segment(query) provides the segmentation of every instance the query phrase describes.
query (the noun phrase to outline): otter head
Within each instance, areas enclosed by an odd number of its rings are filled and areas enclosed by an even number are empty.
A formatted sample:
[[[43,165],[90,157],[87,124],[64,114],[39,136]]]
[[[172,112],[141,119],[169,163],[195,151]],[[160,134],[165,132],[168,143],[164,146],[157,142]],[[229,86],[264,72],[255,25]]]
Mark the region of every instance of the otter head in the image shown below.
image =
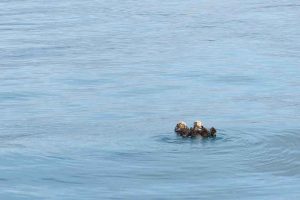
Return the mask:
[[[203,125],[201,121],[195,121],[194,124],[194,128],[202,128]]]
[[[187,124],[183,121],[181,121],[177,123],[176,127],[180,129],[182,129],[187,128]]]
[[[217,131],[213,126],[210,130],[210,133],[212,137],[216,137],[216,133]]]

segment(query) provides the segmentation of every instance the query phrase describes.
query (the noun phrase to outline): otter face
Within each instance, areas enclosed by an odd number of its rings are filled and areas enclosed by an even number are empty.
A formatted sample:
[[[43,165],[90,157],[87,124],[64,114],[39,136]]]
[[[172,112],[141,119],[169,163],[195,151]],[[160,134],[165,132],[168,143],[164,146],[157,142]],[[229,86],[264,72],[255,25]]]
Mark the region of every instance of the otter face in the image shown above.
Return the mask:
[[[194,128],[201,128],[203,125],[201,121],[195,121],[194,124]]]
[[[182,129],[187,128],[187,124],[183,121],[181,121],[177,123],[176,127],[180,129]]]

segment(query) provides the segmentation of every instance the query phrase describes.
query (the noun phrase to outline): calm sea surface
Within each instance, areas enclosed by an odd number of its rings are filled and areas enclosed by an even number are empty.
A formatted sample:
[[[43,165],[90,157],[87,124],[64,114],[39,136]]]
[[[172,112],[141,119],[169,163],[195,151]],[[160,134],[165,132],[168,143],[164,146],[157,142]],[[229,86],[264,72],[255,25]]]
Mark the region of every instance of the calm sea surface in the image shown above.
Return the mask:
[[[300,199],[300,2],[291,0],[227,0],[206,1],[190,0],[147,0],[143,1],[91,0],[42,1],[38,0],[0,0],[0,200],[79,199],[254,199]],[[172,132],[177,121],[184,120],[191,124],[198,119],[202,120],[207,127],[214,126],[219,130],[217,139],[181,139]]]

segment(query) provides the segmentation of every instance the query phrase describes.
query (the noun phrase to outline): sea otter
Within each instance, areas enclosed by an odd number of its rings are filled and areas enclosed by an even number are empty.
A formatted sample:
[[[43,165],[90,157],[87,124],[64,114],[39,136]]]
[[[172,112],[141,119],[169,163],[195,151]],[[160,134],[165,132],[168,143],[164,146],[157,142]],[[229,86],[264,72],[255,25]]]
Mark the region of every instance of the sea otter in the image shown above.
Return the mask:
[[[201,121],[195,121],[194,123],[194,127],[190,129],[190,136],[193,137],[199,136],[206,137],[216,137],[216,132],[217,132],[215,128],[213,127],[209,130],[203,126]]]
[[[181,136],[186,137],[190,136],[190,130],[186,123],[183,121],[179,121],[181,122],[178,122],[175,128],[175,132]]]

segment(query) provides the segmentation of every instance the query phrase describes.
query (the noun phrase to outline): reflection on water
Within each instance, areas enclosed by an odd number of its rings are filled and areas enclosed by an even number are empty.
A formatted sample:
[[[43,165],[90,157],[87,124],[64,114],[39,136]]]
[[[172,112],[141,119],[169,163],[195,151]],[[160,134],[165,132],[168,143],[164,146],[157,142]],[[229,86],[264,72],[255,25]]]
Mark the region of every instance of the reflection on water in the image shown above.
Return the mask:
[[[27,1],[0,1],[0,107],[1,111],[0,124],[0,193],[1,199],[213,199],[299,199],[300,143],[299,131],[300,89],[300,48],[299,5],[285,1],[227,1],[201,2],[193,0],[184,1],[109,1],[79,0],[47,2]],[[201,119],[205,125],[219,128],[216,139],[182,138],[173,133],[174,126],[178,120],[185,120],[191,125],[195,119]]]

